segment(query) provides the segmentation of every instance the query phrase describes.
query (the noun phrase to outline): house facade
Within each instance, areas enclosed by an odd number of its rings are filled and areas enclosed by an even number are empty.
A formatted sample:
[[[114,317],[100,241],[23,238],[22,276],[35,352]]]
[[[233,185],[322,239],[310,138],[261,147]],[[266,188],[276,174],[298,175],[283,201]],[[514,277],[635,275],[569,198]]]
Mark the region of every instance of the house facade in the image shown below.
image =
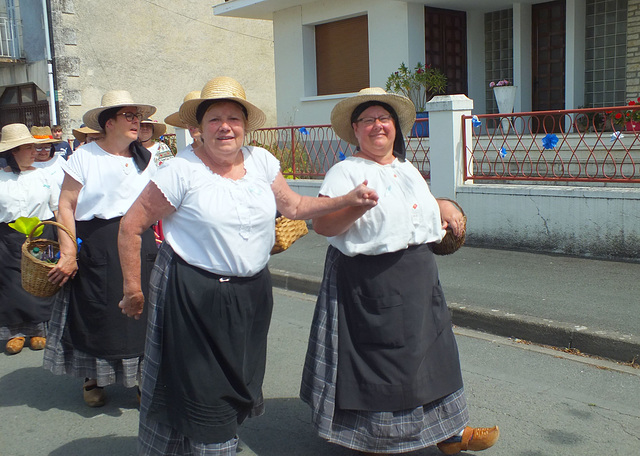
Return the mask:
[[[448,77],[447,94],[465,94],[474,101],[474,113],[496,113],[497,108],[489,82],[507,79],[518,87],[514,110],[521,112],[621,105],[640,96],[640,0],[526,0],[516,3],[505,0],[334,0],[231,0],[215,5],[215,15],[269,20],[273,22],[278,123],[282,125],[327,124],[331,109],[340,99],[367,86],[384,86],[389,75],[403,63],[412,68],[418,61],[441,69]]]
[[[72,129],[79,126],[86,111],[99,105],[103,94],[109,90],[120,89],[128,90],[136,100],[157,106],[158,110],[154,117],[159,120],[176,111],[188,92],[201,89],[210,78],[223,75],[235,78],[245,87],[248,99],[266,112],[269,125],[276,125],[274,63],[272,22],[263,20],[216,17],[211,6],[224,1],[178,0],[155,0],[151,2],[114,0],[0,0],[0,42],[5,43],[5,36],[13,36],[14,46],[7,51],[12,55],[4,58],[4,47],[0,47],[0,126],[13,122],[21,122],[29,125],[55,123],[63,124],[65,136],[69,138]],[[40,117],[24,116],[24,103],[35,97],[54,114]],[[36,94],[27,93],[24,87],[32,88]]]

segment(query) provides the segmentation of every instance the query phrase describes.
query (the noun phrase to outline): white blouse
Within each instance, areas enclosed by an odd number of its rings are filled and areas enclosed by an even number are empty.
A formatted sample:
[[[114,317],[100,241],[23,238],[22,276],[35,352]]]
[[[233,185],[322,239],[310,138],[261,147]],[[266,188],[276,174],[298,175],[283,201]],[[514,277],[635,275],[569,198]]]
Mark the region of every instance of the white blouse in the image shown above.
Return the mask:
[[[34,162],[32,166],[43,170],[43,172],[49,176],[51,181],[53,195],[56,199],[56,205],[59,198],[61,188],[65,173],[62,168],[62,164],[65,160],[60,155],[56,155],[46,162]]]
[[[245,176],[238,180],[224,178],[214,173],[188,148],[171,160],[162,164],[152,179],[176,211],[162,220],[165,239],[178,255],[188,263],[208,271],[222,275],[249,277],[256,274],[266,266],[275,240],[275,225],[276,201],[271,187],[280,169],[279,161],[265,149],[245,146],[241,149],[244,157]]]
[[[432,195],[426,182],[419,172],[409,161],[401,162],[397,159],[385,166],[367,159],[356,157],[349,157],[335,165],[327,172],[319,193],[333,198],[345,194],[368,179],[368,186],[376,190],[379,196],[378,204],[363,215],[343,234],[328,238],[329,243],[348,256],[360,254],[374,255],[402,250],[409,246],[432,242],[440,242],[446,232],[441,226],[440,213],[437,201]]]
[[[124,215],[142,191],[156,171],[156,166],[153,158],[146,169],[141,172],[136,166],[132,157],[124,157],[111,154],[103,150],[95,141],[78,148],[62,165],[64,172],[83,186],[79,194],[75,215],[75,219],[79,221],[90,220],[94,218],[109,219]]]
[[[9,223],[20,217],[37,217],[41,220],[47,220],[53,217],[53,211],[57,210],[57,198],[52,191],[53,184],[48,176],[40,169],[23,171],[17,174],[0,169],[0,222]]]

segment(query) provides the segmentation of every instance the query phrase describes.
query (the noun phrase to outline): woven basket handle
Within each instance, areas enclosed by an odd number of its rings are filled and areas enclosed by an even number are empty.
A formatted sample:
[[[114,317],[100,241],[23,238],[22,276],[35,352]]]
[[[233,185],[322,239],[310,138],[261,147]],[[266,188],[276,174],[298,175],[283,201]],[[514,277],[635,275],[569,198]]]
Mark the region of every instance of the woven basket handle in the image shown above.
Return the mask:
[[[34,233],[38,227],[39,227],[46,224],[50,224],[55,226],[63,230],[70,238],[73,242],[76,249],[77,251],[77,243],[75,238],[70,230],[63,225],[57,222],[50,221],[44,220],[46,221],[42,221],[33,228],[31,232],[28,236],[28,240],[31,241]]]
[[[435,198],[438,200],[442,200],[451,202],[453,204],[459,209],[463,216],[467,216],[466,215],[464,211],[460,205],[454,200],[449,198],[444,198],[444,197],[442,198]]]

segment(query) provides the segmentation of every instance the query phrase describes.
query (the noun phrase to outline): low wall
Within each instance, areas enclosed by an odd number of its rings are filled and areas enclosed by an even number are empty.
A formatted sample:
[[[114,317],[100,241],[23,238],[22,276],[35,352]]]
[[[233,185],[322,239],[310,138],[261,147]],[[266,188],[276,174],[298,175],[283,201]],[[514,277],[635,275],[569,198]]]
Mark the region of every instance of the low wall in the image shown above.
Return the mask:
[[[456,188],[456,200],[462,205],[468,217],[467,245],[555,253],[607,259],[640,261],[640,189],[628,188],[602,188],[538,185],[465,184]],[[317,196],[321,180],[288,180],[290,186],[298,193],[310,196]]]

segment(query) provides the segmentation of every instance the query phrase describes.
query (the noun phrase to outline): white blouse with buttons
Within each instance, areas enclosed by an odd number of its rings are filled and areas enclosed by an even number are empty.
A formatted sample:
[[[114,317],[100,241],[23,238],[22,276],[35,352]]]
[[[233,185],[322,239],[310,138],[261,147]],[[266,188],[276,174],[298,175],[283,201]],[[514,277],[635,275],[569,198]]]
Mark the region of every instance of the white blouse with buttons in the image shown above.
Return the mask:
[[[44,171],[40,169],[29,170],[16,174],[0,169],[0,222],[9,223],[20,217],[37,217],[41,220],[47,220],[53,217],[53,211],[57,210],[57,198],[52,190],[55,185]]]

